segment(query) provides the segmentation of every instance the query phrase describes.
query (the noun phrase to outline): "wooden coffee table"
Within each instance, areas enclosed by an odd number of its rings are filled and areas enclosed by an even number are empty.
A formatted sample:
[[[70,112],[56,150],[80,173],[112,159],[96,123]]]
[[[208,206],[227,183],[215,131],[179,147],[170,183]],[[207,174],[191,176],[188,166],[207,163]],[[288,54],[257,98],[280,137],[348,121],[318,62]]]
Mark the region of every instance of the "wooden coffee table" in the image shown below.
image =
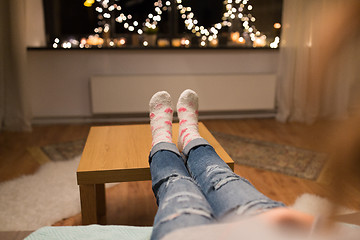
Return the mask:
[[[103,184],[107,183],[138,181],[151,180],[148,158],[151,147],[152,136],[151,136],[150,124],[132,125],[108,126],[91,127],[82,156],[77,171],[77,180],[80,190],[82,221],[84,225],[89,224],[106,223],[105,189]],[[222,159],[234,170],[234,162],[208,130],[203,123],[199,123],[199,131],[202,137],[206,139],[211,144]],[[173,124],[173,142],[177,143],[178,129],[178,124]]]

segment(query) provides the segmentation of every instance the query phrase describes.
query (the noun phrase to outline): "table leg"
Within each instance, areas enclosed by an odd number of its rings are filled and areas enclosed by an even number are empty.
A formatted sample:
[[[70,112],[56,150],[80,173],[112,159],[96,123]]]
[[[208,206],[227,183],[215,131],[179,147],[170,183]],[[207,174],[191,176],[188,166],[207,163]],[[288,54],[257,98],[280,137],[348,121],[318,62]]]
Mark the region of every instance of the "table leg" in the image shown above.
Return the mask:
[[[100,224],[106,224],[106,205],[105,188],[105,184],[97,184],[95,185],[96,193],[96,206],[98,219]]]
[[[82,215],[82,225],[105,223],[106,214],[105,199],[105,189],[104,184],[85,184],[79,186],[80,190],[81,209]]]

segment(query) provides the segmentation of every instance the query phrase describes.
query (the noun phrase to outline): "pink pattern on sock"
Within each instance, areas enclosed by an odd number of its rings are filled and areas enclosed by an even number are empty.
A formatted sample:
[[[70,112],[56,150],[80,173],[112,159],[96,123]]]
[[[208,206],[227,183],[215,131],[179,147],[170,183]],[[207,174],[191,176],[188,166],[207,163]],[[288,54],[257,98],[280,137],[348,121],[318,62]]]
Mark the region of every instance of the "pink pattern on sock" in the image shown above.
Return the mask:
[[[155,118],[154,121],[157,121],[163,118],[163,116],[159,116]]]
[[[163,104],[159,104],[157,105],[156,105],[154,109],[158,110],[159,109],[163,106]]]
[[[173,113],[173,110],[171,108],[167,108],[167,110],[166,108],[164,112],[167,113]]]
[[[165,135],[161,132],[159,132],[152,137],[154,138],[158,138],[160,136]]]
[[[181,125],[185,123],[186,122],[188,121],[186,119],[182,119],[184,120],[181,120],[179,124]]]
[[[157,126],[154,130],[153,128],[153,132],[157,131],[158,130],[164,128],[161,126]]]
[[[190,134],[191,133],[187,133],[183,138],[183,142],[185,142],[185,140]]]
[[[182,130],[180,134],[180,138],[188,129],[189,128],[186,128]]]
[[[186,112],[188,110],[186,108],[182,107],[178,109],[178,112]]]
[[[183,145],[185,146],[194,139],[190,139]]]
[[[153,113],[150,114],[150,119],[154,118],[155,116],[155,114]]]
[[[197,118],[197,114],[195,113],[193,113],[189,115],[193,118]]]
[[[197,114],[198,116],[199,113],[197,109],[195,112],[195,114]]]
[[[169,130],[165,131],[171,136],[172,134]]]
[[[165,121],[166,124],[172,126],[172,122],[170,121]]]

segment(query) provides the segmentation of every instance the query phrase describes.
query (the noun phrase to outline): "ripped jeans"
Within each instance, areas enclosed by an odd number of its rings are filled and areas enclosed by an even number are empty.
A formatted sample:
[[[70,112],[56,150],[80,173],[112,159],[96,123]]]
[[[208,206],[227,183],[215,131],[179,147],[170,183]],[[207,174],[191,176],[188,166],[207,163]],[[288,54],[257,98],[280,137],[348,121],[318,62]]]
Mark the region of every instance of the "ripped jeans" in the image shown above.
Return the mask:
[[[162,142],[155,145],[152,149],[149,156],[150,168],[152,179],[152,186],[158,205],[158,210],[154,220],[153,231],[151,239],[160,239],[172,231],[182,228],[214,223],[223,219],[235,216],[254,215],[272,208],[281,207],[285,207],[284,203],[273,201],[255,189],[253,185],[247,180],[235,174],[221,158],[217,154],[212,146],[205,139],[199,138],[191,141],[185,148],[181,156],[175,144]]]

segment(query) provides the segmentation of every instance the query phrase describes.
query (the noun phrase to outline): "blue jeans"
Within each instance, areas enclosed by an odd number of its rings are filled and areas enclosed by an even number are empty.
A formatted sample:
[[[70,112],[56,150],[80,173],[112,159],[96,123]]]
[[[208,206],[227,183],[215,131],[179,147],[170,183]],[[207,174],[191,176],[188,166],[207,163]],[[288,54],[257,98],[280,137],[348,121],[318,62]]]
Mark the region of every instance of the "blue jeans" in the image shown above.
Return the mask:
[[[283,203],[271,200],[260,192],[247,180],[235,174],[221,158],[217,154],[214,149],[206,140],[201,138],[192,140],[185,148],[181,155],[175,144],[162,142],[155,145],[152,149],[149,156],[150,168],[152,179],[152,186],[158,205],[158,210],[154,220],[153,231],[151,239],[160,239],[167,234],[172,231],[182,228],[214,223],[221,220],[235,216],[254,215],[268,209],[285,206]]]

